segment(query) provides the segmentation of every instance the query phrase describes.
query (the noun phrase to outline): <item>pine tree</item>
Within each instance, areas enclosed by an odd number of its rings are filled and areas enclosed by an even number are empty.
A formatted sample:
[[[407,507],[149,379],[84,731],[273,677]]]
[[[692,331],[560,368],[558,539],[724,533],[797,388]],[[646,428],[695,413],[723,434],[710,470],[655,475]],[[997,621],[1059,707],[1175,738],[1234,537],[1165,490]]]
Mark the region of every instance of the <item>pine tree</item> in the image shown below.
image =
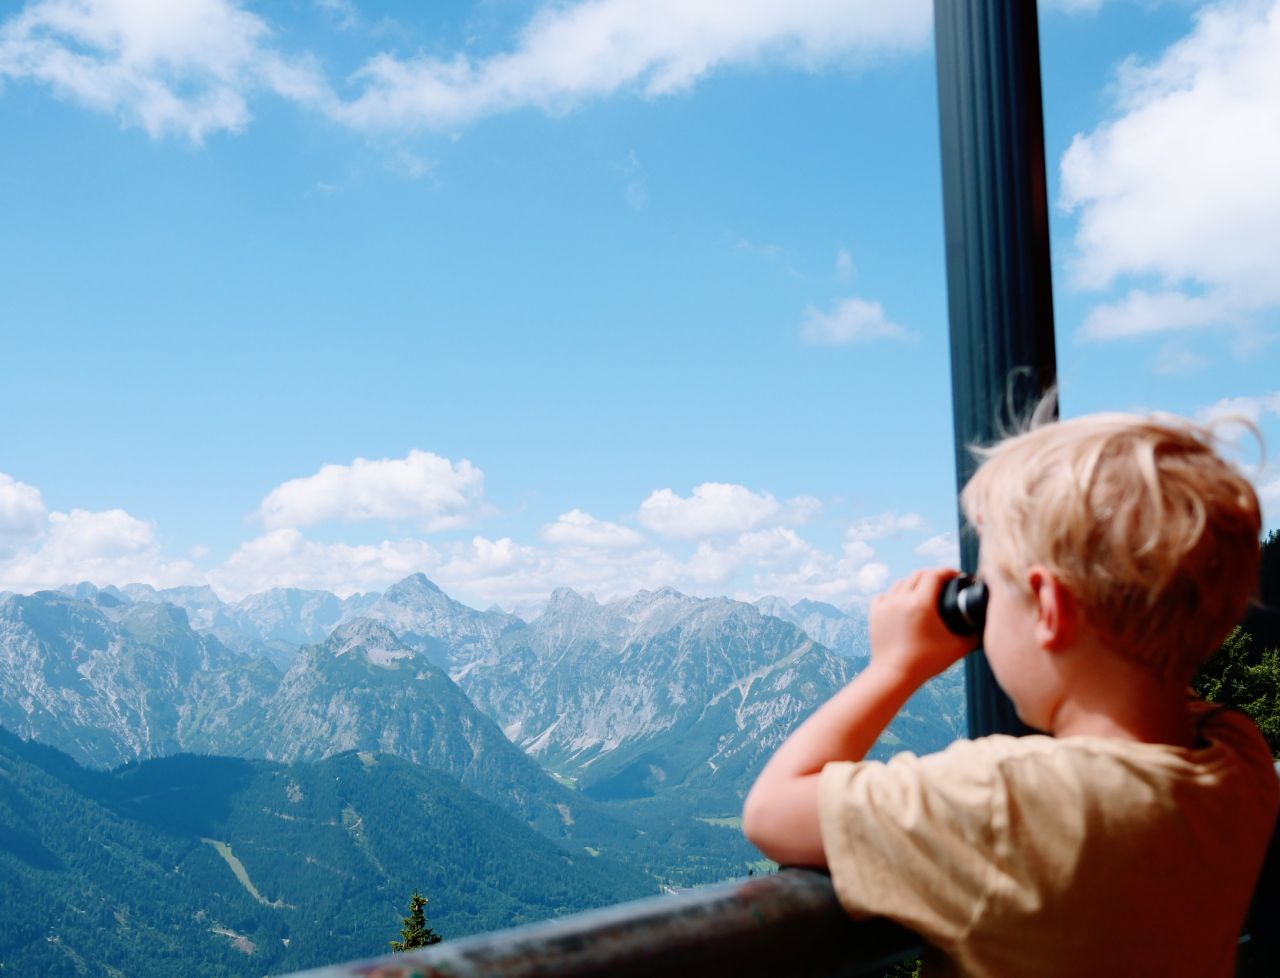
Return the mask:
[[[403,920],[403,926],[401,930],[401,940],[389,942],[394,952],[402,952],[439,943],[443,938],[428,926],[426,917],[425,908],[429,900],[416,890],[411,897],[410,912]]]
[[[1241,710],[1257,723],[1276,757],[1280,760],[1280,649],[1272,648],[1257,654],[1249,632],[1237,627],[1227,638],[1218,652],[1202,667],[1193,684],[1196,690],[1207,700]]]

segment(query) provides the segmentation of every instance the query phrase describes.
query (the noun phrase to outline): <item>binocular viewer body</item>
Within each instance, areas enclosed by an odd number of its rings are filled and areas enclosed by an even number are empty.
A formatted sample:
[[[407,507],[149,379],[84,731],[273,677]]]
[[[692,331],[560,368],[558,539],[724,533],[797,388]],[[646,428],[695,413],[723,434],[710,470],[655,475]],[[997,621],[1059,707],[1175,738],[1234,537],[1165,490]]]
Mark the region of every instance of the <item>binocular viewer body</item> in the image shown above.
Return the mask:
[[[977,636],[980,643],[985,621],[988,599],[988,589],[984,583],[970,575],[960,575],[948,581],[940,594],[938,605],[939,614],[949,630],[955,634],[963,636]]]

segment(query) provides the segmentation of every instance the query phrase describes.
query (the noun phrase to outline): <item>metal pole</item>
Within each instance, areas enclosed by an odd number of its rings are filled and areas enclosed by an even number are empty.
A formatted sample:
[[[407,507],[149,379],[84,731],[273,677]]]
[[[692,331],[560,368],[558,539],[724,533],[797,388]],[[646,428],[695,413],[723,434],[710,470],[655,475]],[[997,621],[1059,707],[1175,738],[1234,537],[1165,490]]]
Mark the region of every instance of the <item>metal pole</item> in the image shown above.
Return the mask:
[[[1037,14],[1035,0],[934,0],[935,36],[939,95],[957,482],[962,487],[975,468],[970,445],[991,443],[1017,419],[1024,418],[1056,380]],[[993,678],[984,655],[978,651],[965,660],[969,735],[1026,731]],[[977,539],[961,525],[962,567],[971,573],[977,564]]]

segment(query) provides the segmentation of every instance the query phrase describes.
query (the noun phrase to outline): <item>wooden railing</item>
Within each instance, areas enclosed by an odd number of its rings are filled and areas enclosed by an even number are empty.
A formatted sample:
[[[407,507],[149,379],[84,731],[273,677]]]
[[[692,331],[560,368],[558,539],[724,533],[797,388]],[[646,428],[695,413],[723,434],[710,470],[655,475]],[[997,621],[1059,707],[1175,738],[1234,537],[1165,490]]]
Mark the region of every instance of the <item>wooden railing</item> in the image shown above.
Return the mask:
[[[789,978],[877,978],[895,963],[920,952],[920,938],[882,919],[855,923],[839,906],[827,875],[812,870],[784,869],[780,872],[674,895],[649,898],[546,922],[454,940],[420,950],[305,972],[293,978],[519,978],[550,975],[559,978],[644,978],[785,976]]]

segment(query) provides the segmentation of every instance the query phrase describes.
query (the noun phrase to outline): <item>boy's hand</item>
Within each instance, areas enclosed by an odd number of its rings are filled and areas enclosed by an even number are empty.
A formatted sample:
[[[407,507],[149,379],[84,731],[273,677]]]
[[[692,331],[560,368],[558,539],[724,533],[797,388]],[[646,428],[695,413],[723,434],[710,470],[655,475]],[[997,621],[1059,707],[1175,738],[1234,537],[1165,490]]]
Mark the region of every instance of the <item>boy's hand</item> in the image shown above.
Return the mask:
[[[977,647],[977,639],[972,636],[957,636],[947,628],[938,611],[938,602],[945,583],[959,573],[953,569],[934,568],[919,571],[897,582],[888,591],[872,599],[870,611],[870,633],[872,661],[883,667],[897,671],[919,685],[936,675]]]
[[[910,696],[927,679],[946,668],[976,646],[976,640],[951,634],[936,611],[943,584],[959,572],[943,568],[917,572],[872,601],[870,620],[872,663],[793,732],[765,767],[745,801],[743,821],[744,832],[767,856],[783,864],[825,865],[819,813],[819,781],[824,764],[834,760],[862,760],[877,738]]]

